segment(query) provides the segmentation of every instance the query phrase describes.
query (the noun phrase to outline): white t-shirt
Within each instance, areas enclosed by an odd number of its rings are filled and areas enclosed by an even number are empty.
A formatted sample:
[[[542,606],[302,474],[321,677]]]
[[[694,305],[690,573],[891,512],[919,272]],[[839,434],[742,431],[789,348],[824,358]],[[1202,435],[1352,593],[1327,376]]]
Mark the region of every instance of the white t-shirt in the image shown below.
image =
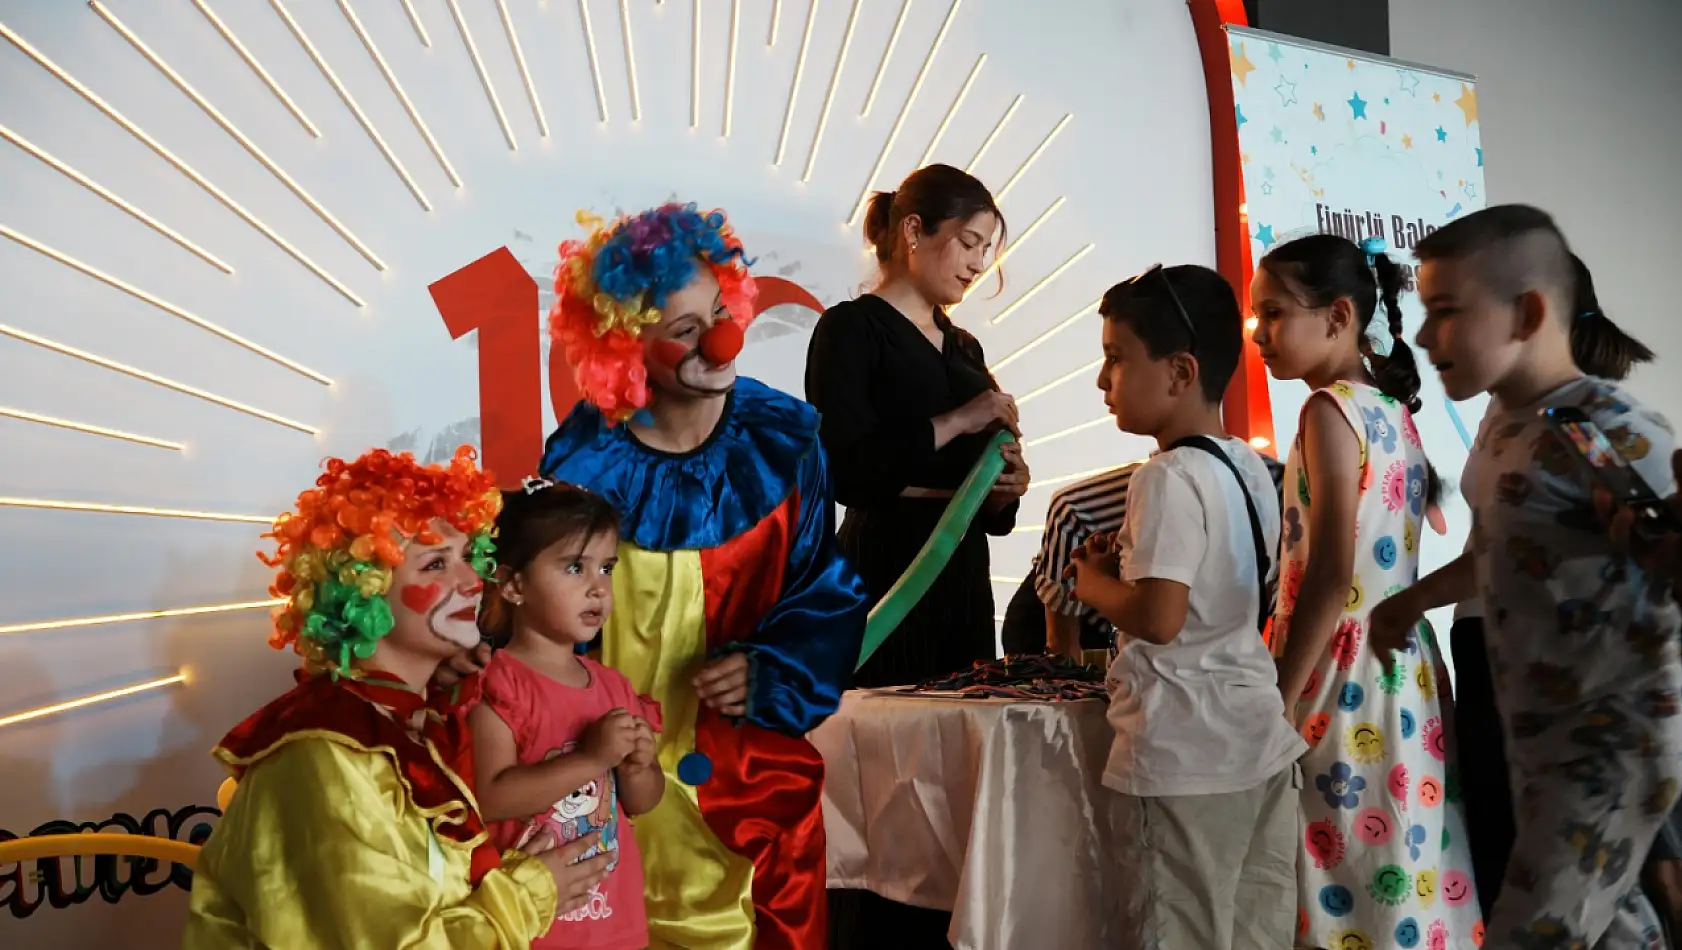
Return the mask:
[[[1307,750],[1305,743],[1286,720],[1274,662],[1257,628],[1260,597],[1253,537],[1244,501],[1231,471],[1205,451],[1187,447],[1157,454],[1134,473],[1129,490],[1126,521],[1120,533],[1122,575],[1129,581],[1158,577],[1190,588],[1185,627],[1171,643],[1159,645],[1118,633],[1119,651],[1109,670],[1109,720],[1116,733],[1104,774],[1106,787],[1140,797],[1226,793],[1253,788],[1276,774]],[[1241,473],[1258,513],[1272,575],[1277,570],[1280,523],[1278,496],[1267,468],[1243,440],[1216,440]]]

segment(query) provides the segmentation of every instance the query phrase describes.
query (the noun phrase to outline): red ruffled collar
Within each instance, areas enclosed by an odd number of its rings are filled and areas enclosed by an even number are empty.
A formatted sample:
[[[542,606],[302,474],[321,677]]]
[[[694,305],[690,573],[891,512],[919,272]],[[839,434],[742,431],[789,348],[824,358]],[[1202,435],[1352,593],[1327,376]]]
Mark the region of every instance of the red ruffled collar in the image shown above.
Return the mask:
[[[500,855],[490,841],[472,790],[473,759],[465,713],[479,700],[482,679],[476,674],[449,688],[435,688],[422,695],[383,671],[371,670],[359,679],[311,676],[234,727],[212,752],[229,767],[238,780],[246,770],[291,742],[303,738],[323,738],[365,753],[384,755],[394,764],[416,810],[427,819],[436,835],[473,851],[471,879],[475,886],[486,872],[500,865]],[[419,740],[405,725],[424,710]]]

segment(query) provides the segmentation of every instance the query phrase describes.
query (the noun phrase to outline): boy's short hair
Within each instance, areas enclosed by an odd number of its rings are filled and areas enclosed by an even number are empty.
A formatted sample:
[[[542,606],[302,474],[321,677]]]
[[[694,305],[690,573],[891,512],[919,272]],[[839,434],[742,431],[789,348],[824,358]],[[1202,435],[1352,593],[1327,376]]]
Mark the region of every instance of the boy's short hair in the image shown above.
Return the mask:
[[[1544,291],[1557,300],[1568,311],[1576,295],[1577,272],[1570,246],[1551,215],[1530,205],[1511,204],[1489,207],[1448,224],[1423,238],[1415,247],[1415,255],[1421,263],[1444,260],[1472,261],[1480,280],[1498,296],[1515,298],[1529,291]]]
[[[1201,389],[1207,403],[1220,403],[1239,361],[1242,345],[1242,319],[1236,294],[1225,278],[1211,269],[1196,265],[1180,265],[1166,268],[1156,267],[1109,289],[1100,303],[1099,313],[1107,319],[1124,324],[1144,343],[1151,359],[1163,359],[1177,353],[1190,352],[1198,361]]]

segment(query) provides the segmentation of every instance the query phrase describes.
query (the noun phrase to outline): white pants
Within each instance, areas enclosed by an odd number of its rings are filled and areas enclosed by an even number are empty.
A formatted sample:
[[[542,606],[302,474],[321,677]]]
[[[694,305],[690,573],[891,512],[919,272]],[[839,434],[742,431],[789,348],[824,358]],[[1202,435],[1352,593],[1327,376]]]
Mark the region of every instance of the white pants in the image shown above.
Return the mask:
[[[1232,793],[1144,798],[1122,795],[1117,820],[1118,859],[1140,870],[1138,884],[1122,897],[1124,947],[1145,950],[1290,950],[1295,930],[1296,858],[1298,849],[1300,776],[1294,764],[1255,787]]]

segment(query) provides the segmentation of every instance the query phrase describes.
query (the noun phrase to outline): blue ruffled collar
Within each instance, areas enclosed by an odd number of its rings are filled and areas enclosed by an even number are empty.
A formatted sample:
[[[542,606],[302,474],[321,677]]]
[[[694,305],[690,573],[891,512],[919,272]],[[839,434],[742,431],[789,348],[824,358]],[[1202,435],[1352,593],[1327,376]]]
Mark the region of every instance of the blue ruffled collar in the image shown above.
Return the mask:
[[[818,447],[818,412],[809,404],[752,379],[741,376],[732,391],[721,421],[706,443],[691,453],[676,455],[652,449],[637,440],[626,425],[608,426],[598,409],[580,402],[547,442],[541,469],[545,477],[583,486],[604,496],[621,513],[621,536],[644,549],[660,551],[713,548],[749,530],[774,511],[798,486],[802,463]]]

